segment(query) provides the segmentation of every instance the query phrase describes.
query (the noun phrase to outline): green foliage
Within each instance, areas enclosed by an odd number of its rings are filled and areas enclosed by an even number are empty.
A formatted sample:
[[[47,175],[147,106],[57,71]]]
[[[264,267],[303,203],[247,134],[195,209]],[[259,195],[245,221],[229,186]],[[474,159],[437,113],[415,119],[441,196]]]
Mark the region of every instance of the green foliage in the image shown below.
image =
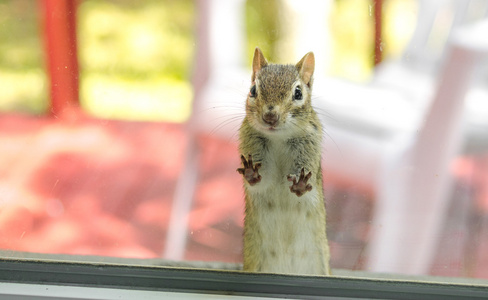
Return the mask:
[[[41,66],[43,57],[43,46],[40,39],[41,30],[39,17],[37,3],[28,0],[8,1],[0,1],[0,65],[2,69],[19,70],[27,70]]]
[[[333,58],[330,73],[336,76],[348,78],[355,80],[364,80],[368,78],[372,69],[374,62],[374,22],[372,1],[358,0],[341,0],[335,2],[331,13],[329,22],[333,45]]]
[[[271,61],[275,61],[278,56],[277,52],[280,50],[276,48],[276,43],[282,36],[283,32],[279,30],[279,12],[281,8],[280,1],[276,0],[248,0],[246,3],[246,16],[247,48],[248,65],[252,64],[252,59],[255,47],[259,46],[261,50],[265,53],[267,58]]]
[[[43,50],[44,48],[40,38],[40,22],[36,2],[26,0],[8,1],[4,0],[0,2],[0,91],[0,110],[31,112],[37,114],[44,113],[47,108],[47,100],[46,77],[43,71]]]
[[[187,80],[190,74],[192,58],[194,50],[193,40],[194,8],[191,1],[112,1],[90,1],[83,1],[79,8],[79,37],[80,57],[83,69],[87,72],[102,72],[106,74],[136,78],[145,78],[162,75],[174,79]]]
[[[182,122],[189,117],[191,107],[192,91],[189,81],[194,52],[194,22],[195,14],[193,1],[188,0],[182,1],[103,1],[86,0],[79,6],[79,44],[82,72],[81,101],[85,110],[98,117],[109,118]]]

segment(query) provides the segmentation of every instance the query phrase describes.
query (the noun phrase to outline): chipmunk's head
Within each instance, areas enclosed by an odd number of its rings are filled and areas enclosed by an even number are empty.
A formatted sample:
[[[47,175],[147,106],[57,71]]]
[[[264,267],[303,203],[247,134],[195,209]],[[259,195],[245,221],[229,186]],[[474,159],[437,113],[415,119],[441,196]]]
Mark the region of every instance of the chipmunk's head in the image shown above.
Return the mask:
[[[308,131],[308,126],[312,126],[309,121],[313,110],[311,104],[311,95],[315,62],[313,53],[309,52],[295,65],[290,65],[268,64],[260,49],[256,47],[254,55],[252,69],[252,82],[246,105],[246,113],[251,125],[258,130],[271,134],[278,132],[300,131],[304,132]]]

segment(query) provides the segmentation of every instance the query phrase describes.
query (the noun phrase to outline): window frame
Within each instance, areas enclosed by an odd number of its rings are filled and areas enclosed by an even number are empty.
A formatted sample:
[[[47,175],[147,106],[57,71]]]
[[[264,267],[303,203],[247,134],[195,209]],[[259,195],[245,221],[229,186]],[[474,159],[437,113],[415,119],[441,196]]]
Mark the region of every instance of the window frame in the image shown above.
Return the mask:
[[[432,282],[411,280],[405,280],[335,276],[328,277],[254,273],[239,271],[184,268],[161,266],[126,265],[112,263],[63,261],[9,258],[1,258],[0,263],[0,282],[11,283],[53,285],[152,291],[181,292],[195,294],[218,294],[267,297],[317,298],[330,297],[361,299],[488,299],[488,285]]]

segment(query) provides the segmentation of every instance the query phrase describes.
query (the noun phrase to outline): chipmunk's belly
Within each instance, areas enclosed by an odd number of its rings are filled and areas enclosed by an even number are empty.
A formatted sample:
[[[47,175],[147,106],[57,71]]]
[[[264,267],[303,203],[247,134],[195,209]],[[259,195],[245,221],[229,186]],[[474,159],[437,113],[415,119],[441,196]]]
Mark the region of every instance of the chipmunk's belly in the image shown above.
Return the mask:
[[[286,185],[279,190],[273,188],[273,193],[266,195],[275,195],[262,198],[264,205],[258,211],[259,228],[262,238],[260,252],[262,272],[306,274],[326,274],[325,257],[322,238],[324,237],[325,228],[324,223],[320,221],[321,214],[317,213],[318,206],[314,205],[318,197],[317,192],[313,190],[300,197],[290,192]]]
[[[260,234],[252,235],[261,239],[252,251],[258,251],[249,257],[258,258],[257,271],[263,272],[323,275],[327,275],[325,224],[325,212],[319,212],[320,209],[324,210],[322,194],[318,192],[318,188],[312,181],[312,190],[299,197],[290,191],[291,182],[287,181],[287,175],[294,174],[298,171],[294,165],[289,148],[282,144],[271,144],[269,153],[262,160],[266,162],[259,171],[263,180],[248,190],[250,198],[253,203],[253,219],[257,228],[252,228]]]

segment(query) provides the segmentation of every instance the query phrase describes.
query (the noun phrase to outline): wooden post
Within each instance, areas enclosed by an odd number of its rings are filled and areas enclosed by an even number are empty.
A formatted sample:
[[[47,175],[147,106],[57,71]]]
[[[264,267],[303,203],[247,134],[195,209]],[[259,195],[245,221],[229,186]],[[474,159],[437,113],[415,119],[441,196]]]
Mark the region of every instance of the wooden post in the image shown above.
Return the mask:
[[[72,116],[78,111],[79,103],[79,73],[77,55],[76,24],[76,16],[77,0],[42,0],[41,4],[44,14],[44,34],[47,64],[48,74],[50,81],[50,115],[56,117],[61,117]]]
[[[374,60],[374,64],[375,66],[381,62],[382,60],[382,44],[381,46],[382,40],[382,7],[383,1],[381,0],[373,0],[374,17],[375,31],[375,39]]]

